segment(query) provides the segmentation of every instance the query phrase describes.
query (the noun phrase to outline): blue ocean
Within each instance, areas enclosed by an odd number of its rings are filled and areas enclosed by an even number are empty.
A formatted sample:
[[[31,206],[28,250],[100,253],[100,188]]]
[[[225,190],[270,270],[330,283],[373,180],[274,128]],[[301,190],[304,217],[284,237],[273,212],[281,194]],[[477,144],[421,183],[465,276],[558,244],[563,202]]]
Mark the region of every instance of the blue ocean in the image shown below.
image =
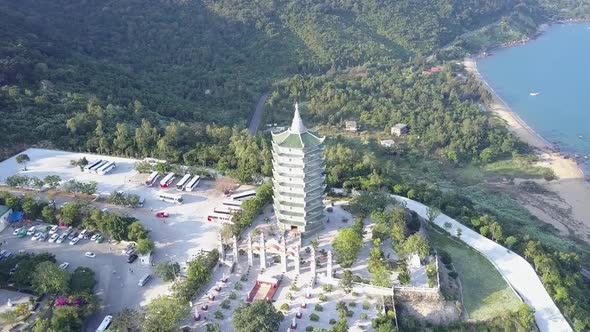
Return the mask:
[[[590,174],[590,160],[584,160],[583,156],[590,156],[590,23],[555,24],[549,28],[537,39],[524,45],[496,50],[491,56],[478,60],[478,69],[489,84],[512,110],[516,113],[532,128],[547,141],[559,147],[561,151],[572,156],[579,154],[581,166],[586,174]]]

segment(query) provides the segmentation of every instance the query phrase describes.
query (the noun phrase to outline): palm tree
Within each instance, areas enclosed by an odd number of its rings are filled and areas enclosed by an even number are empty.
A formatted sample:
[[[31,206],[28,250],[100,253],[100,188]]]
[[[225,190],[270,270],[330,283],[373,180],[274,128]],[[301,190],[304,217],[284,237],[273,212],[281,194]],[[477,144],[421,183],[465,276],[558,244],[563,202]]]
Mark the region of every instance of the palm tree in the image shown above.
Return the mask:
[[[27,170],[26,165],[26,163],[30,161],[30,159],[28,155],[26,154],[21,154],[16,157],[16,162],[19,164],[24,164],[24,169],[22,170],[26,171]]]

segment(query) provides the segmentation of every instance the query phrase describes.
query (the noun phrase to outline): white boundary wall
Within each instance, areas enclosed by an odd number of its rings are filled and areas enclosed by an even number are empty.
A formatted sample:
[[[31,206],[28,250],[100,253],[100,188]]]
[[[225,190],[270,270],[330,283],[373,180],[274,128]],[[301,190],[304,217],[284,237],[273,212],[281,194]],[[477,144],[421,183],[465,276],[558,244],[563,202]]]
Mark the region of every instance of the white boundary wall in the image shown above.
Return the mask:
[[[451,235],[456,237],[456,229],[461,228],[462,234],[459,239],[479,252],[491,262],[510,285],[526,303],[535,309],[535,320],[540,332],[561,332],[572,331],[572,329],[547,292],[532,266],[522,257],[493,241],[483,236],[457,221],[441,213],[433,222],[443,228],[446,222],[451,224]],[[423,204],[401,196],[391,195],[398,201],[428,220],[428,207]]]

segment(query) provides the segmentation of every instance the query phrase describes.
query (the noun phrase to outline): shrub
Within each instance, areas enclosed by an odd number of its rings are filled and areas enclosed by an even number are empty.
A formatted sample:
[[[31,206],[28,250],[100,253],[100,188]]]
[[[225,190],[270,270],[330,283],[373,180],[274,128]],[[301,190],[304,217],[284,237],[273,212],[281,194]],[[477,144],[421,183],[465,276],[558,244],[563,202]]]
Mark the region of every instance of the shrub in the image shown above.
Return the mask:
[[[230,307],[230,301],[227,299],[221,302],[221,308],[225,309],[229,309]]]
[[[360,318],[364,320],[365,319],[367,319],[368,315],[365,313],[361,313],[360,316]]]
[[[296,284],[294,283],[293,282],[290,286],[289,290],[292,291],[297,291],[297,289],[298,289]]]
[[[320,294],[318,297],[320,301],[324,302],[328,300],[328,297],[324,294]]]
[[[307,326],[305,329],[306,332],[312,332],[314,331],[314,327],[310,326]]]
[[[350,302],[349,304],[349,307],[356,307],[356,302],[352,301],[354,302]]]
[[[352,292],[351,295],[355,297],[361,296],[360,295],[360,294],[356,292]]]
[[[224,317],[223,313],[221,311],[217,310],[216,312],[215,310],[214,317],[217,319],[222,320]]]
[[[317,314],[313,313],[309,315],[309,317],[311,321],[318,322],[319,320],[319,316]]]
[[[280,310],[287,311],[289,310],[289,305],[287,303],[283,303],[280,307]]]
[[[244,276],[243,274],[240,278],[240,281],[245,282],[248,280],[248,276],[244,274]]]
[[[370,308],[370,304],[369,301],[365,300],[362,305],[362,307],[364,310],[368,310]]]
[[[354,311],[350,310],[349,310],[347,311],[346,312],[346,317],[352,317],[354,315]]]
[[[451,271],[453,272],[449,272],[449,276],[454,279],[456,279],[458,277],[458,273],[455,271]]]
[[[333,290],[333,286],[330,284],[324,284],[323,286],[322,284],[322,289],[327,292],[331,292]]]
[[[229,299],[232,300],[236,299],[237,297],[236,293],[233,291],[231,291],[228,296]]]
[[[242,290],[243,288],[242,284],[239,282],[237,282],[234,287],[235,290]]]
[[[323,307],[319,304],[316,304],[314,308],[315,311],[321,312],[323,311]]]
[[[336,324],[337,321],[335,319],[331,318],[329,321],[329,324],[332,325]]]

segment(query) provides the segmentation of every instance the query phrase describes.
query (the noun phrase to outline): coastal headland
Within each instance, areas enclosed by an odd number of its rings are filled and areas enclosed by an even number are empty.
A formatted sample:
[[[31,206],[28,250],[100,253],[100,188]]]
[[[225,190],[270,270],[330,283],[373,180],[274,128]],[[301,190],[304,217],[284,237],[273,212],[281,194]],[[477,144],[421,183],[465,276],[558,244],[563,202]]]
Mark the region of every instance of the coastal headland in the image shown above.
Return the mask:
[[[560,198],[557,204],[560,209],[569,213],[569,220],[565,221],[561,218],[556,218],[550,214],[542,212],[538,208],[524,204],[527,209],[541,220],[553,225],[563,233],[575,236],[590,243],[590,219],[586,218],[590,215],[590,187],[587,183],[585,175],[574,160],[566,158],[550,143],[545,140],[524,122],[497,94],[479,73],[476,60],[472,58],[466,58],[463,62],[464,67],[487,87],[492,94],[492,100],[486,109],[495,114],[506,123],[508,129],[523,141],[534,148],[539,157],[536,165],[551,168],[558,180],[543,183],[548,189],[556,193]]]

